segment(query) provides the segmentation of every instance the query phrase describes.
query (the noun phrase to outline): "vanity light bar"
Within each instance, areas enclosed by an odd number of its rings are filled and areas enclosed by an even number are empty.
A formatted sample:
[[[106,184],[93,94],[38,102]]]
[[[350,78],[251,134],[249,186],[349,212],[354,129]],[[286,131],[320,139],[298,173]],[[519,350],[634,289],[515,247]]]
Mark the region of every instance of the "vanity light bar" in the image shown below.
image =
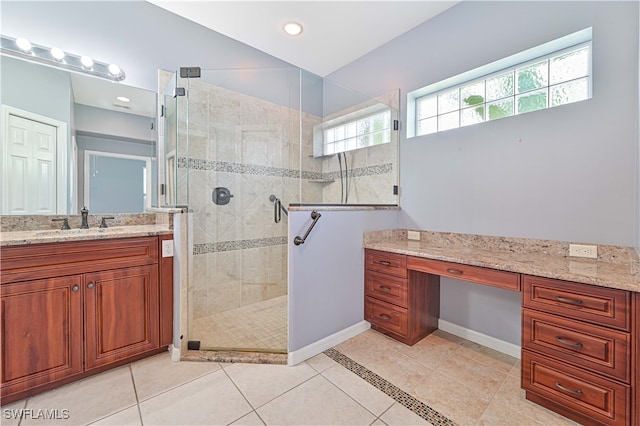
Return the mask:
[[[115,64],[109,64],[97,61],[87,56],[81,56],[66,52],[56,47],[52,48],[32,43],[23,38],[17,39],[3,35],[1,35],[0,53],[7,55],[50,66],[87,74],[113,81],[120,81],[124,80],[126,76],[123,70]]]

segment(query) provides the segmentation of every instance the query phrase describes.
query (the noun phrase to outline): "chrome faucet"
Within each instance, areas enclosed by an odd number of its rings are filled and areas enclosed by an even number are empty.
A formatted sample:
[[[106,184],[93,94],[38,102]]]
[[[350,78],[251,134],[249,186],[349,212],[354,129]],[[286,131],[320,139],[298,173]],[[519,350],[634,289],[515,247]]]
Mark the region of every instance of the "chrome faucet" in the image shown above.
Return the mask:
[[[89,229],[88,218],[88,216],[89,212],[85,205],[81,211],[82,219],[81,229]]]

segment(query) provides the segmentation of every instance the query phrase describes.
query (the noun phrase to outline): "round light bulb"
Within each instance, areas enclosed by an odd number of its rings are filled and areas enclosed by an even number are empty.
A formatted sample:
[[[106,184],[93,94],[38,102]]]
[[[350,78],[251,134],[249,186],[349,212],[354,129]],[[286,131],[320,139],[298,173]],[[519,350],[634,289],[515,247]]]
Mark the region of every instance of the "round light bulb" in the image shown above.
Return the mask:
[[[108,66],[108,70],[111,75],[116,76],[120,75],[121,74],[121,70],[119,66],[115,64],[111,64]]]
[[[24,38],[19,38],[17,39],[16,40],[16,44],[20,50],[21,50],[26,53],[31,51],[32,47],[31,43],[26,39]]]
[[[51,54],[53,58],[59,61],[60,61],[65,57],[65,53],[59,48],[55,47],[51,49]]]
[[[115,98],[119,101],[127,103],[131,101],[130,100],[128,97],[122,96],[118,96]]]
[[[91,68],[93,65],[93,61],[91,57],[87,56],[82,56],[80,60],[82,64],[85,68]]]
[[[303,29],[302,25],[296,22],[290,22],[286,24],[285,24],[283,28],[286,33],[293,36],[298,35],[302,33]]]

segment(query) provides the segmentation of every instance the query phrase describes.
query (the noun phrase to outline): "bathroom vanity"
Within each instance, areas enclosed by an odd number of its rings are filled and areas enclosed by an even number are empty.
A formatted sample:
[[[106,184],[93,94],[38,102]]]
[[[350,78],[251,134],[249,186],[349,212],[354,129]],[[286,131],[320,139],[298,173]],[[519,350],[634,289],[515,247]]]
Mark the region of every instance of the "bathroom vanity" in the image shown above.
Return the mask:
[[[445,276],[522,293],[522,309],[521,387],[526,391],[526,398],[583,424],[636,425],[640,422],[640,266],[637,253],[633,248],[601,246],[598,260],[568,257],[568,243],[459,234],[423,232],[419,241],[407,239],[407,231],[398,230],[368,233],[365,238],[365,319],[371,323],[372,328],[411,346],[436,329],[439,316],[440,277]]]
[[[162,257],[162,242],[173,239],[170,229],[160,226],[134,226],[101,230],[33,231],[31,238],[25,237],[25,244],[4,238],[0,247],[1,265],[1,395],[3,404],[11,402],[164,350],[172,341],[173,307],[173,257]]]

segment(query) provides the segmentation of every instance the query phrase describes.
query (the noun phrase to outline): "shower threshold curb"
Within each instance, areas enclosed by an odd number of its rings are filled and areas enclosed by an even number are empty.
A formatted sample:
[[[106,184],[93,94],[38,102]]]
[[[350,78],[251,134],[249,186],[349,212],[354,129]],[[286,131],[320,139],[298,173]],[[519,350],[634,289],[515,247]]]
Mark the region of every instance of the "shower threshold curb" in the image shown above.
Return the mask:
[[[211,362],[236,363],[276,364],[285,365],[288,363],[288,354],[284,353],[253,352],[237,351],[218,351],[188,350],[186,354],[181,357],[181,361],[196,361]]]

